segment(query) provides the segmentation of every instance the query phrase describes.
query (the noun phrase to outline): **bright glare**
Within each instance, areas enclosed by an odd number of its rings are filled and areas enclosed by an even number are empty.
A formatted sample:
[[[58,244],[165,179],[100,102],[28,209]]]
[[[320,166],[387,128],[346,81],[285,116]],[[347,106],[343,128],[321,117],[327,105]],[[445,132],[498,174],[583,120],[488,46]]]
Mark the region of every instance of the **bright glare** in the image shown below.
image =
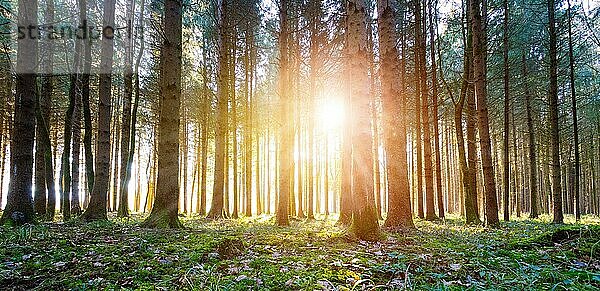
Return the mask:
[[[344,123],[345,114],[344,105],[340,98],[326,98],[320,105],[318,110],[319,118],[319,122],[321,123],[321,127],[327,132],[337,131],[341,129]]]

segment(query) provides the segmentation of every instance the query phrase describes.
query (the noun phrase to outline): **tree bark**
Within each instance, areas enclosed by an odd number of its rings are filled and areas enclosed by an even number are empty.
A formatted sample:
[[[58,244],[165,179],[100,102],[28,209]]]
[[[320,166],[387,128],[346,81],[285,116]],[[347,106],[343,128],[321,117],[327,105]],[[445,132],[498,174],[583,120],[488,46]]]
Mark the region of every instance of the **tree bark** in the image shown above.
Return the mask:
[[[437,25],[437,0],[431,3],[429,7],[429,20],[430,24],[429,28],[431,43],[430,41],[430,46],[432,69],[431,75],[432,83],[433,120],[434,138],[435,170],[435,181],[437,198],[438,212],[439,218],[444,218],[445,216],[444,198],[442,188],[441,150],[439,126],[438,97],[438,78],[437,73],[436,50],[435,46]]]
[[[307,175],[308,191],[307,195],[308,197],[307,216],[309,220],[314,220],[314,214],[315,183],[314,179],[315,171],[315,124],[316,113],[315,101],[317,90],[317,79],[321,69],[322,64],[320,59],[321,55],[320,49],[321,45],[322,23],[321,19],[322,7],[321,1],[315,0],[309,1],[310,17],[310,45],[309,49],[310,57],[309,88],[309,98],[308,135],[308,171]],[[344,213],[340,217],[341,220],[348,213]]]
[[[388,177],[387,187],[389,192],[388,215],[383,226],[393,229],[409,229],[414,228],[411,209],[410,192],[408,177],[408,167],[406,150],[407,146],[407,139],[406,126],[408,122],[405,118],[406,114],[406,96],[404,46],[404,32],[402,36],[402,47],[403,53],[402,65],[398,59],[398,50],[396,46],[395,14],[393,1],[377,0],[379,46],[381,62],[381,81],[382,91],[384,144],[386,149],[386,169]],[[403,25],[404,19],[404,12],[401,17]],[[398,83],[398,72],[400,76]]]
[[[140,98],[140,86],[139,69],[145,46],[143,37],[140,41],[140,48],[137,56],[133,73],[135,77],[134,90],[134,100],[130,130],[130,145],[127,153],[128,157],[127,162],[128,166],[127,171],[127,175],[125,176],[126,186],[129,182],[131,177],[131,167],[133,163],[136,146],[136,135],[137,113],[139,108]],[[139,212],[140,188],[140,179],[139,179],[141,170],[140,167],[140,156],[138,151],[138,165],[137,169],[138,179],[138,186],[136,190],[135,205],[134,210]],[[144,11],[145,0],[142,0],[141,3],[139,21],[139,27],[143,27]],[[136,13],[134,8],[132,13]]]
[[[574,204],[576,221],[579,221],[581,217],[580,200],[580,184],[581,168],[580,161],[579,138],[576,91],[575,82],[575,70],[573,50],[571,5],[570,0],[567,0],[568,6],[567,10],[568,24],[568,33],[569,55],[569,76],[570,84],[572,120],[573,120],[574,152],[574,168],[575,173],[574,186]]]
[[[523,53],[521,58],[522,68],[522,77],[524,81],[524,95],[526,108],[526,112],[528,140],[529,144],[528,149],[530,168],[529,179],[530,177],[530,218],[532,219],[537,218],[539,214],[538,205],[538,192],[537,188],[538,184],[537,173],[538,169],[537,162],[537,155],[535,133],[535,129],[533,123],[531,98],[531,94],[529,90],[527,64],[525,53]]]
[[[179,169],[179,140],[178,136],[180,125],[181,75],[182,67],[182,0],[166,0],[164,10],[164,36],[160,54],[161,70],[161,77],[160,84],[162,102],[161,106],[160,123],[159,147],[157,188],[153,207],[149,217],[143,222],[142,226],[152,228],[181,228],[182,225],[178,218],[179,187],[178,183]]]
[[[503,32],[503,73],[504,107],[504,127],[503,150],[503,209],[504,221],[509,221],[510,217],[509,198],[510,172],[509,149],[509,115],[510,107],[509,84],[509,64],[508,51],[509,53],[508,34],[509,10],[508,0],[504,0],[503,3],[504,9]]]
[[[31,117],[35,115],[36,79],[35,68],[37,60],[37,40],[33,38],[22,38],[17,41],[16,90],[14,122],[14,128],[12,132],[10,167],[10,181],[6,207],[0,219],[0,225],[9,222],[16,224],[30,223],[34,221],[34,211],[31,193],[33,173],[34,152],[35,119]],[[37,27],[37,16],[38,4],[37,0],[18,0],[18,12],[17,26],[22,27]]]
[[[415,40],[417,43],[419,71],[419,76],[421,89],[420,90],[421,96],[420,100],[422,113],[423,143],[424,174],[425,182],[425,220],[437,220],[435,213],[434,204],[435,199],[433,189],[433,176],[432,161],[431,136],[429,122],[429,90],[427,82],[426,44],[425,31],[424,29],[426,16],[426,6],[424,0],[421,8],[421,0],[415,0]]]
[[[129,217],[128,199],[129,195],[129,178],[131,175],[131,165],[129,162],[129,154],[131,146],[131,127],[132,113],[131,111],[133,95],[133,27],[135,4],[135,0],[129,0],[127,4],[126,13],[126,35],[124,47],[125,47],[124,70],[124,97],[122,101],[123,110],[121,124],[121,135],[120,140],[121,144],[120,151],[120,184],[119,203],[117,217]]]
[[[55,196],[54,187],[50,140],[49,136],[50,132],[50,112],[53,84],[52,74],[54,62],[54,46],[51,40],[41,44],[43,53],[42,68],[43,72],[42,85],[43,91],[36,97],[36,127],[35,182],[34,205],[36,213],[41,216],[52,219],[54,215],[54,209],[50,210],[48,201],[56,199],[49,196]],[[44,18],[45,23],[54,23],[54,0],[47,0]],[[46,160],[46,153],[50,153],[50,160]],[[49,173],[52,180],[46,181]],[[3,123],[3,115],[0,122]],[[51,218],[48,214],[52,213]],[[50,163],[48,168],[47,162]]]
[[[84,121],[84,136],[83,140],[84,146],[84,151],[86,174],[86,181],[87,185],[85,193],[87,202],[93,189],[95,176],[94,171],[94,158],[92,150],[92,135],[93,137],[92,120],[90,106],[90,85],[91,57],[91,39],[87,39],[84,43],[83,48],[84,53],[83,60],[83,71],[81,75],[81,96]],[[80,13],[80,19],[83,19],[84,23],[87,24],[87,0],[78,0],[78,2]]]
[[[467,224],[472,225],[481,223],[478,211],[476,175],[475,173],[476,169],[474,119],[474,104],[472,88],[472,72],[473,62],[472,29],[470,24],[471,20],[471,14],[468,8],[471,0],[466,1],[465,17],[467,21],[465,38],[465,44],[463,70],[463,75],[461,87],[460,98],[455,104],[454,119],[459,161],[459,164],[464,192],[464,205],[464,213]],[[465,150],[462,115],[465,102],[466,102],[466,118],[467,146]]]
[[[111,133],[111,100],[113,52],[114,50],[112,38],[103,38],[101,46],[101,59],[99,81],[99,91],[98,120],[95,172],[93,189],[91,194],[89,206],[82,215],[82,219],[87,221],[100,220],[107,220],[107,197],[109,189],[110,169]],[[106,0],[104,3],[104,8],[103,27],[114,27],[115,7],[115,0]],[[106,29],[106,33],[110,34],[110,29]]]
[[[228,73],[229,51],[228,47],[229,35],[228,28],[229,0],[218,0],[218,6],[217,10],[218,16],[218,49],[219,53],[218,57],[217,82],[217,112],[216,114],[217,122],[215,130],[215,161],[214,172],[213,195],[211,203],[211,208],[207,216],[209,219],[219,219],[224,217],[224,198],[225,172],[227,169],[225,166],[225,145],[227,142],[227,135],[228,115],[227,117],[228,105],[229,87],[228,82],[229,78]]]
[[[549,92],[548,97],[549,111],[548,115],[550,128],[550,136],[551,158],[552,174],[553,222],[559,224],[563,224],[563,210],[561,176],[560,145],[559,120],[558,89],[557,78],[557,36],[555,24],[555,0],[547,0],[549,35],[549,58],[550,62],[549,75]]]
[[[355,206],[353,215],[352,230],[359,239],[366,240],[379,240],[379,226],[373,198],[373,184],[372,151],[373,139],[371,128],[369,112],[370,100],[368,92],[369,81],[367,71],[368,66],[367,33],[366,25],[367,18],[364,0],[349,0],[346,7],[347,16],[346,51],[348,59],[348,64],[352,82],[350,86],[351,114],[354,118],[348,126],[352,126],[352,189]]]
[[[471,6],[473,33],[473,61],[475,88],[475,92],[477,103],[478,131],[479,133],[484,185],[486,217],[486,225],[494,227],[499,224],[496,190],[489,129],[487,101],[486,76],[486,54],[485,25],[484,23],[486,15],[482,15],[480,10],[481,0],[471,0]]]
[[[280,18],[279,49],[280,57],[279,70],[279,92],[280,96],[279,107],[280,112],[279,139],[279,143],[278,154],[280,163],[279,170],[279,195],[276,219],[277,226],[285,226],[289,225],[289,201],[290,193],[293,189],[290,182],[293,170],[293,121],[289,119],[292,112],[292,99],[289,94],[289,45],[288,8],[289,4],[287,0],[280,0]]]

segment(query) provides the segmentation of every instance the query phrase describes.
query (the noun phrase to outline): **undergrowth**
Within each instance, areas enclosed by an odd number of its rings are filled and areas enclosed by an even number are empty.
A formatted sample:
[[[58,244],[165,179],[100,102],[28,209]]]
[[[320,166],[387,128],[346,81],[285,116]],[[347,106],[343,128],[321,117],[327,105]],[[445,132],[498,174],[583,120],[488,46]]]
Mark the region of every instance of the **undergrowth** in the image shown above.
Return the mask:
[[[313,221],[293,220],[290,228],[276,227],[272,216],[264,216],[234,220],[209,221],[196,217],[182,218],[185,228],[181,230],[153,230],[138,228],[142,216],[85,224],[77,221],[22,226],[18,228],[0,227],[0,289],[79,290],[131,289],[136,290],[174,289],[205,290],[456,290],[464,289],[511,290],[597,290],[600,286],[600,219],[586,216],[579,224],[568,218],[567,225],[551,225],[547,216],[534,220],[516,218],[497,229],[464,226],[464,221],[454,217],[438,222],[416,221],[417,231],[398,233],[385,232],[382,241],[374,243],[356,240],[345,228],[335,226],[335,217]]]

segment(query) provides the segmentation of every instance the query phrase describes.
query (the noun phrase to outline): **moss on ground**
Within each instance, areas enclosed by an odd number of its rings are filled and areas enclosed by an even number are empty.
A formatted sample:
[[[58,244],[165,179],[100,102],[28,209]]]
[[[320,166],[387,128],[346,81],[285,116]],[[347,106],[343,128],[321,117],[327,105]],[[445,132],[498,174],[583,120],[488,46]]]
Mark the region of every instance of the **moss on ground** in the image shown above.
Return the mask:
[[[534,290],[597,290],[600,286],[600,219],[587,217],[579,225],[572,222],[565,227],[548,224],[549,216],[533,220],[518,220],[505,223],[498,230],[464,226],[464,221],[454,218],[436,222],[415,221],[418,230],[404,233],[385,232],[381,242],[359,241],[344,228],[335,226],[335,217],[309,222],[292,219],[290,228],[275,227],[273,217],[265,216],[249,219],[210,221],[193,217],[182,220],[185,230],[154,230],[138,228],[142,216],[124,220],[112,218],[110,222],[79,223],[52,223],[14,228],[0,227],[0,289],[81,290],[131,289],[136,290],[174,289],[203,290],[422,290],[503,289]]]

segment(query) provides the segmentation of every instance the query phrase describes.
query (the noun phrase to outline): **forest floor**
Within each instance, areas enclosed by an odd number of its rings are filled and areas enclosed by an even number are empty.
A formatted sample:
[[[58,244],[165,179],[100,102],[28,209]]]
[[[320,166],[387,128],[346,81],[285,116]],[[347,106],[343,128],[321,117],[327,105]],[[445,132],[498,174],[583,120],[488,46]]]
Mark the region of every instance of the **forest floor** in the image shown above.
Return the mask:
[[[585,217],[578,225],[569,216],[565,226],[548,224],[549,216],[534,220],[518,219],[502,225],[501,229],[487,229],[480,227],[465,227],[460,219],[452,218],[437,222],[416,221],[418,230],[406,233],[384,232],[381,241],[377,243],[358,241],[345,229],[334,226],[334,218],[309,222],[294,220],[291,227],[281,228],[273,225],[273,217],[266,216],[250,219],[211,221],[195,218],[182,218],[186,228],[182,230],[151,230],[139,228],[140,215],[129,219],[85,224],[75,221],[67,223],[47,223],[16,228],[0,227],[0,289],[81,290],[114,289],[157,290],[185,289],[204,290],[307,290],[492,289],[596,290],[600,289],[600,218]]]

